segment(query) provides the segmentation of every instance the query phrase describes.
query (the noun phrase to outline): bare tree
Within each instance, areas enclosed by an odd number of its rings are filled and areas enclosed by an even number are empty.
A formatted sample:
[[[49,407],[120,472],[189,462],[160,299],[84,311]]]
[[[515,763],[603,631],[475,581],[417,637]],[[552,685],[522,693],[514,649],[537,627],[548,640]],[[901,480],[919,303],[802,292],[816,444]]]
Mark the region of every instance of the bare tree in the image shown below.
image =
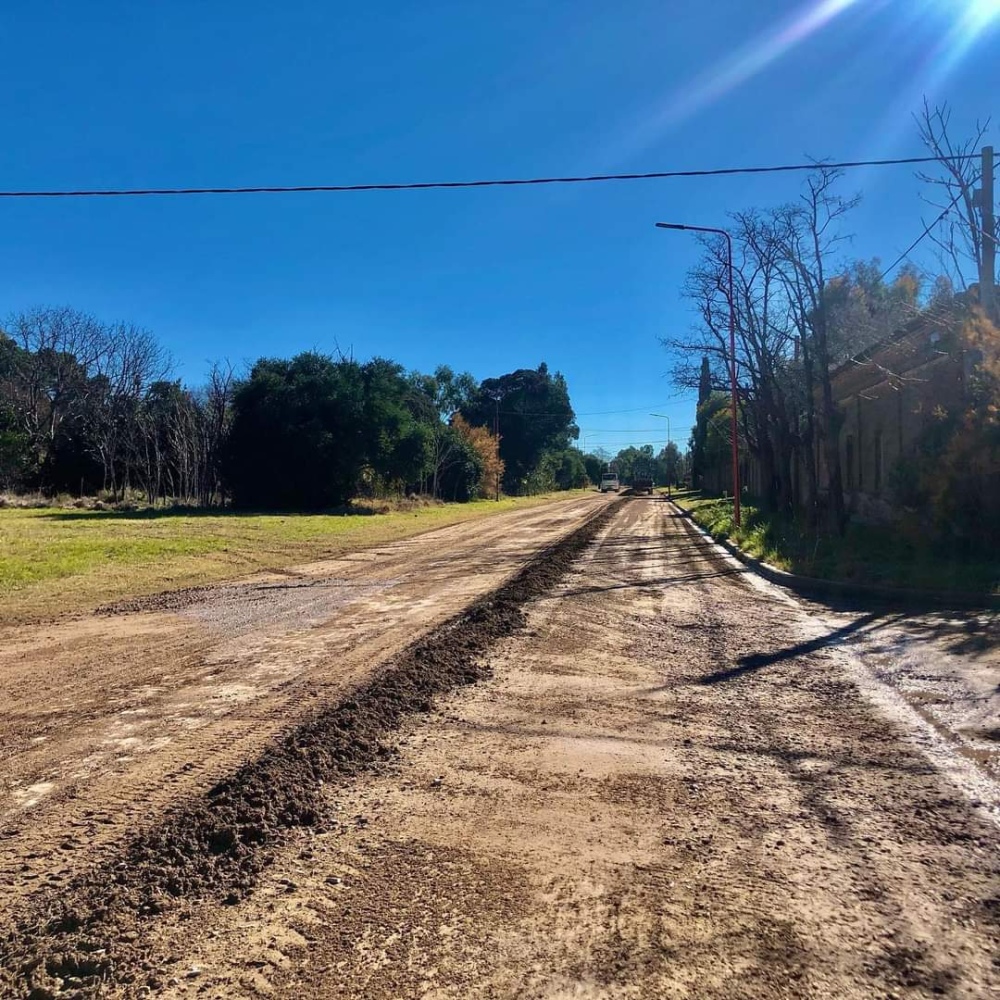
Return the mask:
[[[833,398],[831,371],[834,358],[831,348],[831,328],[827,281],[834,271],[836,250],[848,237],[840,229],[841,220],[860,202],[859,196],[844,198],[833,190],[843,172],[819,164],[815,173],[808,178],[805,191],[798,202],[785,208],[779,215],[783,253],[782,274],[792,307],[791,314],[800,336],[806,380],[806,434],[810,438],[817,432],[824,456],[827,474],[827,496],[831,520],[837,530],[842,531],[846,522],[844,497],[839,452],[839,438],[842,416]],[[814,467],[807,470],[811,491],[815,496],[816,476]],[[819,411],[815,412],[814,397],[818,387],[821,400]]]
[[[976,197],[976,186],[981,178],[980,161],[976,154],[990,128],[990,120],[976,123],[973,134],[966,140],[956,140],[950,134],[951,112],[947,104],[931,108],[925,97],[922,109],[915,117],[920,137],[925,146],[938,160],[940,169],[934,173],[918,173],[918,178],[927,184],[931,191],[926,200],[938,214],[928,228],[928,234],[937,247],[940,264],[956,287],[968,288],[968,274],[980,275],[983,259],[983,234],[980,211]]]
[[[103,328],[107,346],[101,357],[95,382],[100,387],[102,396],[98,410],[98,422],[93,434],[94,446],[104,471],[104,488],[116,496],[130,487],[130,464],[126,459],[130,451],[136,451],[137,444],[133,437],[139,432],[138,411],[140,402],[151,385],[166,378],[171,368],[171,361],[167,353],[149,331],[130,324],[120,323]]]
[[[736,365],[741,385],[740,414],[744,443],[760,461],[765,499],[785,509],[792,504],[792,467],[798,402],[794,397],[794,326],[790,321],[790,308],[781,272],[784,247],[782,232],[771,216],[752,210],[731,215],[730,229],[734,243],[733,303],[736,314]],[[666,340],[665,345],[675,354],[674,379],[679,386],[702,388],[702,358],[710,358],[712,390],[729,393],[729,317],[728,258],[724,239],[704,238],[705,255],[688,276],[685,293],[696,303],[701,322],[689,336]]]
[[[236,378],[233,366],[229,361],[212,363],[208,378],[208,384],[199,395],[201,414],[201,455],[202,467],[199,493],[201,505],[208,506],[217,500],[224,503],[221,469],[223,449],[231,421],[233,396],[236,386]]]
[[[20,349],[13,357],[15,387],[12,402],[20,427],[28,435],[39,461],[43,462],[63,423],[81,417],[86,408],[88,391],[87,379],[106,358],[108,346],[104,327],[93,317],[66,307],[53,308],[36,308],[13,316],[6,323],[5,333]]]

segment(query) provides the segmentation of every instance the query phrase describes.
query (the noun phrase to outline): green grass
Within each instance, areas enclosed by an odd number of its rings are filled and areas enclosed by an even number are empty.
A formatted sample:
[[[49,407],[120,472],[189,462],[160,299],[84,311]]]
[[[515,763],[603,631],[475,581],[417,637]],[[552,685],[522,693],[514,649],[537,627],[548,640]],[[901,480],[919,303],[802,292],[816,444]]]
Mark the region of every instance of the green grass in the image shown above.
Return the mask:
[[[0,509],[0,623],[50,615],[54,612],[87,609],[110,600],[168,589],[221,581],[259,570],[276,569],[382,544],[452,524],[578,495],[582,492],[421,507],[381,513],[319,514],[249,514],[217,511],[153,510],[128,512],[57,509]]]
[[[728,539],[748,555],[790,572],[815,578],[909,588],[995,594],[1000,592],[1000,564],[995,560],[961,557],[954,548],[933,542],[917,530],[908,530],[906,526],[876,526],[850,523],[843,537],[812,529],[798,519],[769,514],[752,505],[742,505],[742,524],[737,530],[733,525],[733,502],[692,493],[679,500],[692,514],[693,519],[717,540]]]

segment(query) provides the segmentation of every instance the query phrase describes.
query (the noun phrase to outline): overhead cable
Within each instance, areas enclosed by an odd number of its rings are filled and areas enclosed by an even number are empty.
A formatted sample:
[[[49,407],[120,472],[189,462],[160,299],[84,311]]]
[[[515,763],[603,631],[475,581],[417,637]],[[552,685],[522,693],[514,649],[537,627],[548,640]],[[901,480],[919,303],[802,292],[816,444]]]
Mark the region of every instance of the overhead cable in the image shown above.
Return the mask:
[[[589,175],[387,183],[199,187],[160,187],[105,189],[0,190],[0,198],[76,198],[267,194],[342,193],[367,192],[435,190],[574,184],[730,176],[813,171],[818,169],[841,170],[870,167],[928,164],[941,161],[941,157],[923,156],[900,158],[833,162],[821,161],[779,165]],[[969,159],[979,154],[968,154],[954,159]]]

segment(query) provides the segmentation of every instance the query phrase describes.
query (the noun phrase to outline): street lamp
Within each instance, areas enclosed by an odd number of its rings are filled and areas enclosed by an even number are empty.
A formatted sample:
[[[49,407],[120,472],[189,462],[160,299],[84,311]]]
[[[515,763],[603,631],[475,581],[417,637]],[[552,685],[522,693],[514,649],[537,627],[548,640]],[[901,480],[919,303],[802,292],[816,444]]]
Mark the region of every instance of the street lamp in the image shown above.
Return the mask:
[[[739,527],[741,523],[740,488],[738,435],[736,358],[735,343],[735,314],[732,241],[731,235],[726,230],[717,228],[658,222],[655,227],[669,230],[690,231],[712,233],[725,237],[727,249],[729,324],[730,355],[729,360],[731,396],[732,471],[734,499],[734,526]]]
[[[651,413],[650,415],[657,418],[664,418],[667,422],[667,447],[669,447],[672,435],[671,432],[670,417],[665,414]],[[667,472],[667,499],[671,500],[671,485],[669,472]]]

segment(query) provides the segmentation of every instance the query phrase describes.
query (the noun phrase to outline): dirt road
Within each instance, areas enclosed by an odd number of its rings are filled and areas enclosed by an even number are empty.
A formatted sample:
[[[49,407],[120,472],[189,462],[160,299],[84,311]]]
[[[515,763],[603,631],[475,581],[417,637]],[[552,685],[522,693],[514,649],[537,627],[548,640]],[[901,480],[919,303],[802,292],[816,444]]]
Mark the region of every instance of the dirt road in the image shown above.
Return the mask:
[[[319,704],[336,699],[386,658],[499,582],[554,539],[565,534],[607,501],[595,495],[453,526],[383,547],[226,586],[171,593],[53,623],[0,629],[0,885],[5,900],[35,892],[40,883],[64,883],[80,865],[92,865],[100,853],[176,798],[207,788]]]
[[[110,995],[424,998],[749,998],[994,997],[1000,983],[1000,839],[993,807],[1000,807],[997,785],[962,749],[917,730],[904,704],[897,709],[844,639],[872,624],[865,615],[835,624],[719,557],[665,502],[627,499],[556,585],[546,584],[515,636],[465,650],[492,670],[491,678],[438,699],[434,712],[404,715],[398,755],[375,755],[375,771],[321,785],[317,821],[292,825],[237,895],[221,890],[181,897],[127,925],[125,957],[99,988],[52,959],[63,986],[35,996]],[[50,930],[100,954],[112,945],[85,929],[108,918],[101,912],[61,914]],[[337,684],[317,660],[303,669],[320,700],[334,698]],[[306,644],[301,631],[273,637],[290,665]],[[437,669],[432,649],[416,649],[407,662],[418,673]],[[274,648],[254,639],[244,664]],[[36,864],[18,855],[29,872],[52,871],[51,860]],[[978,809],[942,769],[980,798]],[[568,520],[595,509],[563,508]],[[179,795],[166,786],[153,806]],[[73,800],[49,808],[63,816]]]
[[[806,616],[720,560],[659,502],[633,500],[557,589],[532,607],[526,632],[495,653],[493,680],[449,699],[435,716],[410,726],[398,757],[377,777],[330,796],[343,820],[326,834],[304,835],[284,851],[249,905],[200,913],[196,945],[180,949],[171,994],[388,997],[989,997],[1000,986],[1000,872],[996,829],[937,773],[898,726],[877,714],[859,694],[838,650],[818,646]],[[162,951],[178,946],[168,933]]]

